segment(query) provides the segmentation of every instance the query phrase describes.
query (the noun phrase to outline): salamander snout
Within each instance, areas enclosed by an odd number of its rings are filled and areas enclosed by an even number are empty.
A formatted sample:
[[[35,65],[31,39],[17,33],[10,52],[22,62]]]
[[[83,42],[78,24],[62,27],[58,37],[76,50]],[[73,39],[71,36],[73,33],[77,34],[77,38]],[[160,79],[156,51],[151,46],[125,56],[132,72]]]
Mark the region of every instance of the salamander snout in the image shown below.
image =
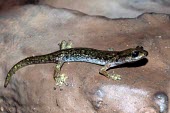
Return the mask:
[[[148,52],[145,50],[144,51],[144,55],[147,56],[148,56]]]

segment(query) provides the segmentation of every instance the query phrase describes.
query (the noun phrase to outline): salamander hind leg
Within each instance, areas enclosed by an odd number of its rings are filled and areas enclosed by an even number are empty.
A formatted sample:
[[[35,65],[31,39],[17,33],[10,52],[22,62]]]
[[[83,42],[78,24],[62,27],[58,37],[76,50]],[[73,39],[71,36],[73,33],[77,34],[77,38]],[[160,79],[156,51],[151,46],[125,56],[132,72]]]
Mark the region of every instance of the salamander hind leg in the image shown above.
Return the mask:
[[[100,69],[99,73],[103,75],[108,78],[110,78],[114,80],[121,80],[121,75],[115,74],[114,72],[112,73],[108,73],[107,71],[110,67],[109,63],[108,65],[107,63],[105,66]]]
[[[60,74],[61,68],[62,67],[64,63],[62,62],[58,62],[56,65],[53,78],[54,78],[55,81],[57,86],[61,87],[63,84],[68,85],[66,82],[66,80],[68,77],[64,75],[66,74]]]
[[[68,42],[64,40],[62,42],[58,44],[60,46],[60,50],[65,49],[73,48],[72,47],[72,42],[69,40]]]

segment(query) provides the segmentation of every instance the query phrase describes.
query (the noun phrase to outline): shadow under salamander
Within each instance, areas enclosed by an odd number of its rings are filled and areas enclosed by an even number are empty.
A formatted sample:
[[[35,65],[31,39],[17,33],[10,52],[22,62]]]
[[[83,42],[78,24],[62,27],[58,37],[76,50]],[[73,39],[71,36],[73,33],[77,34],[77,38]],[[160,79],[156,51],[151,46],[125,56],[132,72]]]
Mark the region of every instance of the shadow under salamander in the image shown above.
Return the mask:
[[[126,67],[131,68],[131,67],[135,68],[133,67],[138,67],[146,65],[148,61],[149,60],[145,58],[140,60],[139,61],[130,63],[122,64],[122,65],[111,68],[111,69],[115,68],[113,69],[117,68],[121,68]]]

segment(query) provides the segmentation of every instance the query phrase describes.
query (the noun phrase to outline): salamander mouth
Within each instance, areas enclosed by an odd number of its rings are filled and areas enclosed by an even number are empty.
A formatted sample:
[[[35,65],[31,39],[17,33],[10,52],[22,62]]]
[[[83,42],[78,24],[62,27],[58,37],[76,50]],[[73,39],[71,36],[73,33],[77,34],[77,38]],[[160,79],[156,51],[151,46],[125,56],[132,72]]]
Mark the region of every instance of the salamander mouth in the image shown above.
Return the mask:
[[[147,57],[147,53],[146,56],[144,53],[144,55],[133,58],[132,58],[128,60],[127,59],[127,63],[131,63],[136,62],[143,59]]]

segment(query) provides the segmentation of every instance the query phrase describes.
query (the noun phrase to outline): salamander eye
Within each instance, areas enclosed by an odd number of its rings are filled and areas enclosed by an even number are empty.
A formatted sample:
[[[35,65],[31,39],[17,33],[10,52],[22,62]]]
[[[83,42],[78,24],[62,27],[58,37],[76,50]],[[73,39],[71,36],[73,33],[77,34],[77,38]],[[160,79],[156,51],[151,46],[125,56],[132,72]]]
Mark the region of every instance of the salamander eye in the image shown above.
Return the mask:
[[[133,51],[132,54],[133,59],[134,58],[138,56],[139,55],[139,51]]]

